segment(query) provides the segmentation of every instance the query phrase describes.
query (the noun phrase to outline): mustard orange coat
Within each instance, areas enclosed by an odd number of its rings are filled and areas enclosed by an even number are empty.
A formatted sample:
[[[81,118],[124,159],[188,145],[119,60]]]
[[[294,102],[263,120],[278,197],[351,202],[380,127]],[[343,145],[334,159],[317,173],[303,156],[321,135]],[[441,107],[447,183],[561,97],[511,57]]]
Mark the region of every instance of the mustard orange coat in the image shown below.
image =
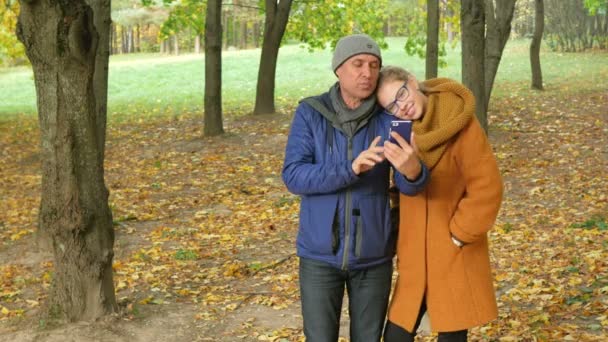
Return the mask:
[[[388,320],[412,332],[423,298],[426,292],[426,302],[432,331],[446,332],[466,329],[483,324],[497,318],[497,308],[489,258],[487,232],[493,225],[499,209],[502,197],[502,181],[493,152],[477,119],[473,118],[451,141],[438,162],[431,171],[431,177],[425,191],[413,197],[400,195],[400,222],[397,253],[398,278],[389,310]],[[467,244],[460,249],[452,242],[450,232]]]

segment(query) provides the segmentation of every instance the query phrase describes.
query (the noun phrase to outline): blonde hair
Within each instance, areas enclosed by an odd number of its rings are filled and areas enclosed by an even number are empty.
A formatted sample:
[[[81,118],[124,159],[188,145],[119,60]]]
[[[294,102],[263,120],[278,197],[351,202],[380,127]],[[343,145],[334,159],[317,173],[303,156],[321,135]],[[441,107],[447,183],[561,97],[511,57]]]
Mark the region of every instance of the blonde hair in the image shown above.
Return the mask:
[[[379,89],[383,84],[394,81],[401,81],[405,82],[413,78],[414,76],[413,74],[401,67],[388,65],[381,68],[379,77],[378,86]],[[424,92],[423,84],[417,82],[418,89]]]

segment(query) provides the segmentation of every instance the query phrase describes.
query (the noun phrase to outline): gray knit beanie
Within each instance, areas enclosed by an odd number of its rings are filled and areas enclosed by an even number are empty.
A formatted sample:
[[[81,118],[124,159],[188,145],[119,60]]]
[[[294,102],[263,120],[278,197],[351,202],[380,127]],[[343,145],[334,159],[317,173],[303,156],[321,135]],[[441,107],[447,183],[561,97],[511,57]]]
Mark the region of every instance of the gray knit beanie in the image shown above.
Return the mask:
[[[351,57],[360,54],[370,54],[376,56],[380,62],[380,67],[382,63],[381,53],[378,45],[371,37],[365,34],[353,34],[342,38],[337,42],[333,56],[332,63],[332,68],[334,72],[347,60]]]

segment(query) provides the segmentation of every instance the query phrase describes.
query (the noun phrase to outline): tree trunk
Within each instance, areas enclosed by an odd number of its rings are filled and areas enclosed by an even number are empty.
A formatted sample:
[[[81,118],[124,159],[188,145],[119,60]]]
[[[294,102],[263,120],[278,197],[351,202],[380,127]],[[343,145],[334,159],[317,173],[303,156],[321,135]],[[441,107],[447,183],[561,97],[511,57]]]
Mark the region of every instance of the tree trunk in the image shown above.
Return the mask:
[[[200,40],[200,35],[197,34],[195,37],[195,44],[194,49],[196,54],[200,54],[201,47]]]
[[[530,58],[532,74],[532,89],[543,90],[542,72],[540,58],[540,49],[544,27],[544,4],[543,0],[535,0],[535,21],[534,32],[530,48]]]
[[[128,43],[127,35],[127,31],[125,27],[121,25],[121,38],[122,36],[121,43],[121,54],[125,54],[128,53],[128,48],[127,41]]]
[[[141,29],[140,24],[137,24],[136,26],[136,30],[135,51],[137,52],[141,52]]]
[[[229,18],[227,13],[225,11],[222,15],[222,27],[226,29],[224,30],[223,31],[223,37],[224,49],[227,49],[228,47],[229,39],[228,34],[229,22]]]
[[[515,5],[516,0],[496,0],[496,9],[494,6],[494,0],[486,0],[486,16],[487,22],[486,35],[487,33],[485,48],[485,91],[485,109],[489,108],[489,103],[494,82],[498,69],[504,48],[509,38]]]
[[[483,128],[487,131],[487,111],[484,88],[485,74],[484,62],[485,40],[485,7],[484,0],[461,0],[461,7],[462,50],[462,83],[472,91],[476,99],[476,115]]]
[[[461,0],[462,53],[462,75],[463,83],[472,90],[476,98],[476,115],[482,126],[487,133],[487,111],[495,77],[499,66],[502,54],[510,33],[515,4],[515,0],[497,0],[495,11],[494,0]]]
[[[254,110],[254,114],[259,114],[274,113],[275,109],[274,96],[276,68],[280,44],[285,31],[291,7],[292,0],[280,0],[277,4],[277,0],[266,0],[266,5],[265,26],[258,77],[256,93],[256,101]]]
[[[208,0],[205,27],[205,72],[204,119],[204,136],[211,136],[218,135],[223,133],[222,111],[221,85],[222,81],[221,74],[222,35],[221,16],[221,0]]]
[[[135,51],[135,41],[134,37],[135,35],[133,26],[129,26],[129,35],[128,33],[129,39],[129,53],[134,53]]]
[[[112,21],[111,28],[111,39],[112,43],[111,44],[111,54],[116,54],[117,52],[117,31],[116,27],[117,25],[113,22]]]
[[[41,137],[42,178],[39,231],[50,240],[53,247],[55,272],[49,298],[51,308],[58,309],[70,320],[91,320],[117,310],[113,284],[112,264],[114,237],[111,212],[108,205],[108,191],[105,185],[103,168],[106,118],[107,75],[109,52],[110,0],[89,0],[89,5],[83,0],[66,0],[60,2],[38,1],[20,1],[21,10],[18,21],[17,35],[24,44],[34,72]]]
[[[254,23],[253,32],[253,38],[254,46],[255,48],[259,48],[260,29],[260,25],[257,21]]]
[[[246,49],[247,47],[247,35],[248,37],[247,23],[245,20],[241,20],[240,23],[240,38],[239,49]]]
[[[176,33],[173,37],[174,49],[174,53],[175,55],[179,55],[179,43],[177,34]]]
[[[235,48],[237,48],[239,43],[240,37],[239,38],[240,33],[239,26],[239,20],[237,20],[236,13],[235,14],[234,18],[233,16],[232,25],[232,42],[231,46]]]
[[[452,43],[455,38],[455,33],[452,27],[452,26],[451,22],[447,21],[446,22],[446,26],[447,38],[449,43]],[[448,6],[446,1],[446,17],[449,18],[453,17],[455,14],[450,6]]]
[[[438,51],[439,29],[439,0],[431,0],[427,2],[427,33],[426,56],[426,79],[436,78],[438,73]]]

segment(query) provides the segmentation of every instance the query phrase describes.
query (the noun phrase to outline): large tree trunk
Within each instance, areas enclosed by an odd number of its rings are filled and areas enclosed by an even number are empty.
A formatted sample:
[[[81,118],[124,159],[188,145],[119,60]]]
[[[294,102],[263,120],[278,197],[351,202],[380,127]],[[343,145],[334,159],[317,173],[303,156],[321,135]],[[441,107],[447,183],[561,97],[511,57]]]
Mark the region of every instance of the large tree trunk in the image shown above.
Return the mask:
[[[41,136],[42,177],[39,231],[50,240],[53,247],[55,272],[49,297],[50,307],[59,308],[69,320],[89,320],[117,310],[113,284],[112,266],[114,234],[103,170],[106,118],[107,73],[109,52],[110,0],[89,0],[91,8],[84,0],[68,0],[57,2],[46,0],[20,1],[21,8],[17,31],[18,38],[23,42],[34,72]]]
[[[508,40],[511,30],[511,24],[514,12],[516,0],[486,0],[486,13],[487,27],[486,31],[485,72],[485,108],[488,109],[491,94],[494,82],[505,46]],[[495,1],[496,7],[493,6]]]
[[[223,134],[222,108],[221,85],[222,81],[221,76],[222,27],[221,24],[221,0],[208,0],[205,27],[205,72],[204,119],[204,136],[211,136]]]
[[[439,29],[439,0],[429,0],[427,3],[427,34],[426,57],[426,79],[434,78],[437,77],[438,71],[438,51]]]
[[[542,72],[540,58],[540,49],[544,27],[544,4],[543,0],[535,0],[535,23],[534,32],[530,48],[530,58],[532,74],[532,88],[534,89],[543,90]]]
[[[461,7],[462,48],[462,82],[466,86],[474,93],[476,100],[476,114],[483,128],[487,131],[487,111],[484,88],[485,75],[484,62],[485,40],[485,7],[484,0],[461,0]]]
[[[254,110],[254,114],[266,114],[275,112],[274,96],[276,68],[280,44],[284,34],[293,0],[280,0],[277,4],[277,0],[266,0],[266,10],[264,36],[262,47],[256,93],[256,101]]]
[[[515,0],[461,0],[462,53],[462,75],[463,83],[472,90],[476,98],[476,115],[482,126],[487,133],[487,111],[495,77],[498,69],[503,51],[510,34],[512,18],[514,11]]]

